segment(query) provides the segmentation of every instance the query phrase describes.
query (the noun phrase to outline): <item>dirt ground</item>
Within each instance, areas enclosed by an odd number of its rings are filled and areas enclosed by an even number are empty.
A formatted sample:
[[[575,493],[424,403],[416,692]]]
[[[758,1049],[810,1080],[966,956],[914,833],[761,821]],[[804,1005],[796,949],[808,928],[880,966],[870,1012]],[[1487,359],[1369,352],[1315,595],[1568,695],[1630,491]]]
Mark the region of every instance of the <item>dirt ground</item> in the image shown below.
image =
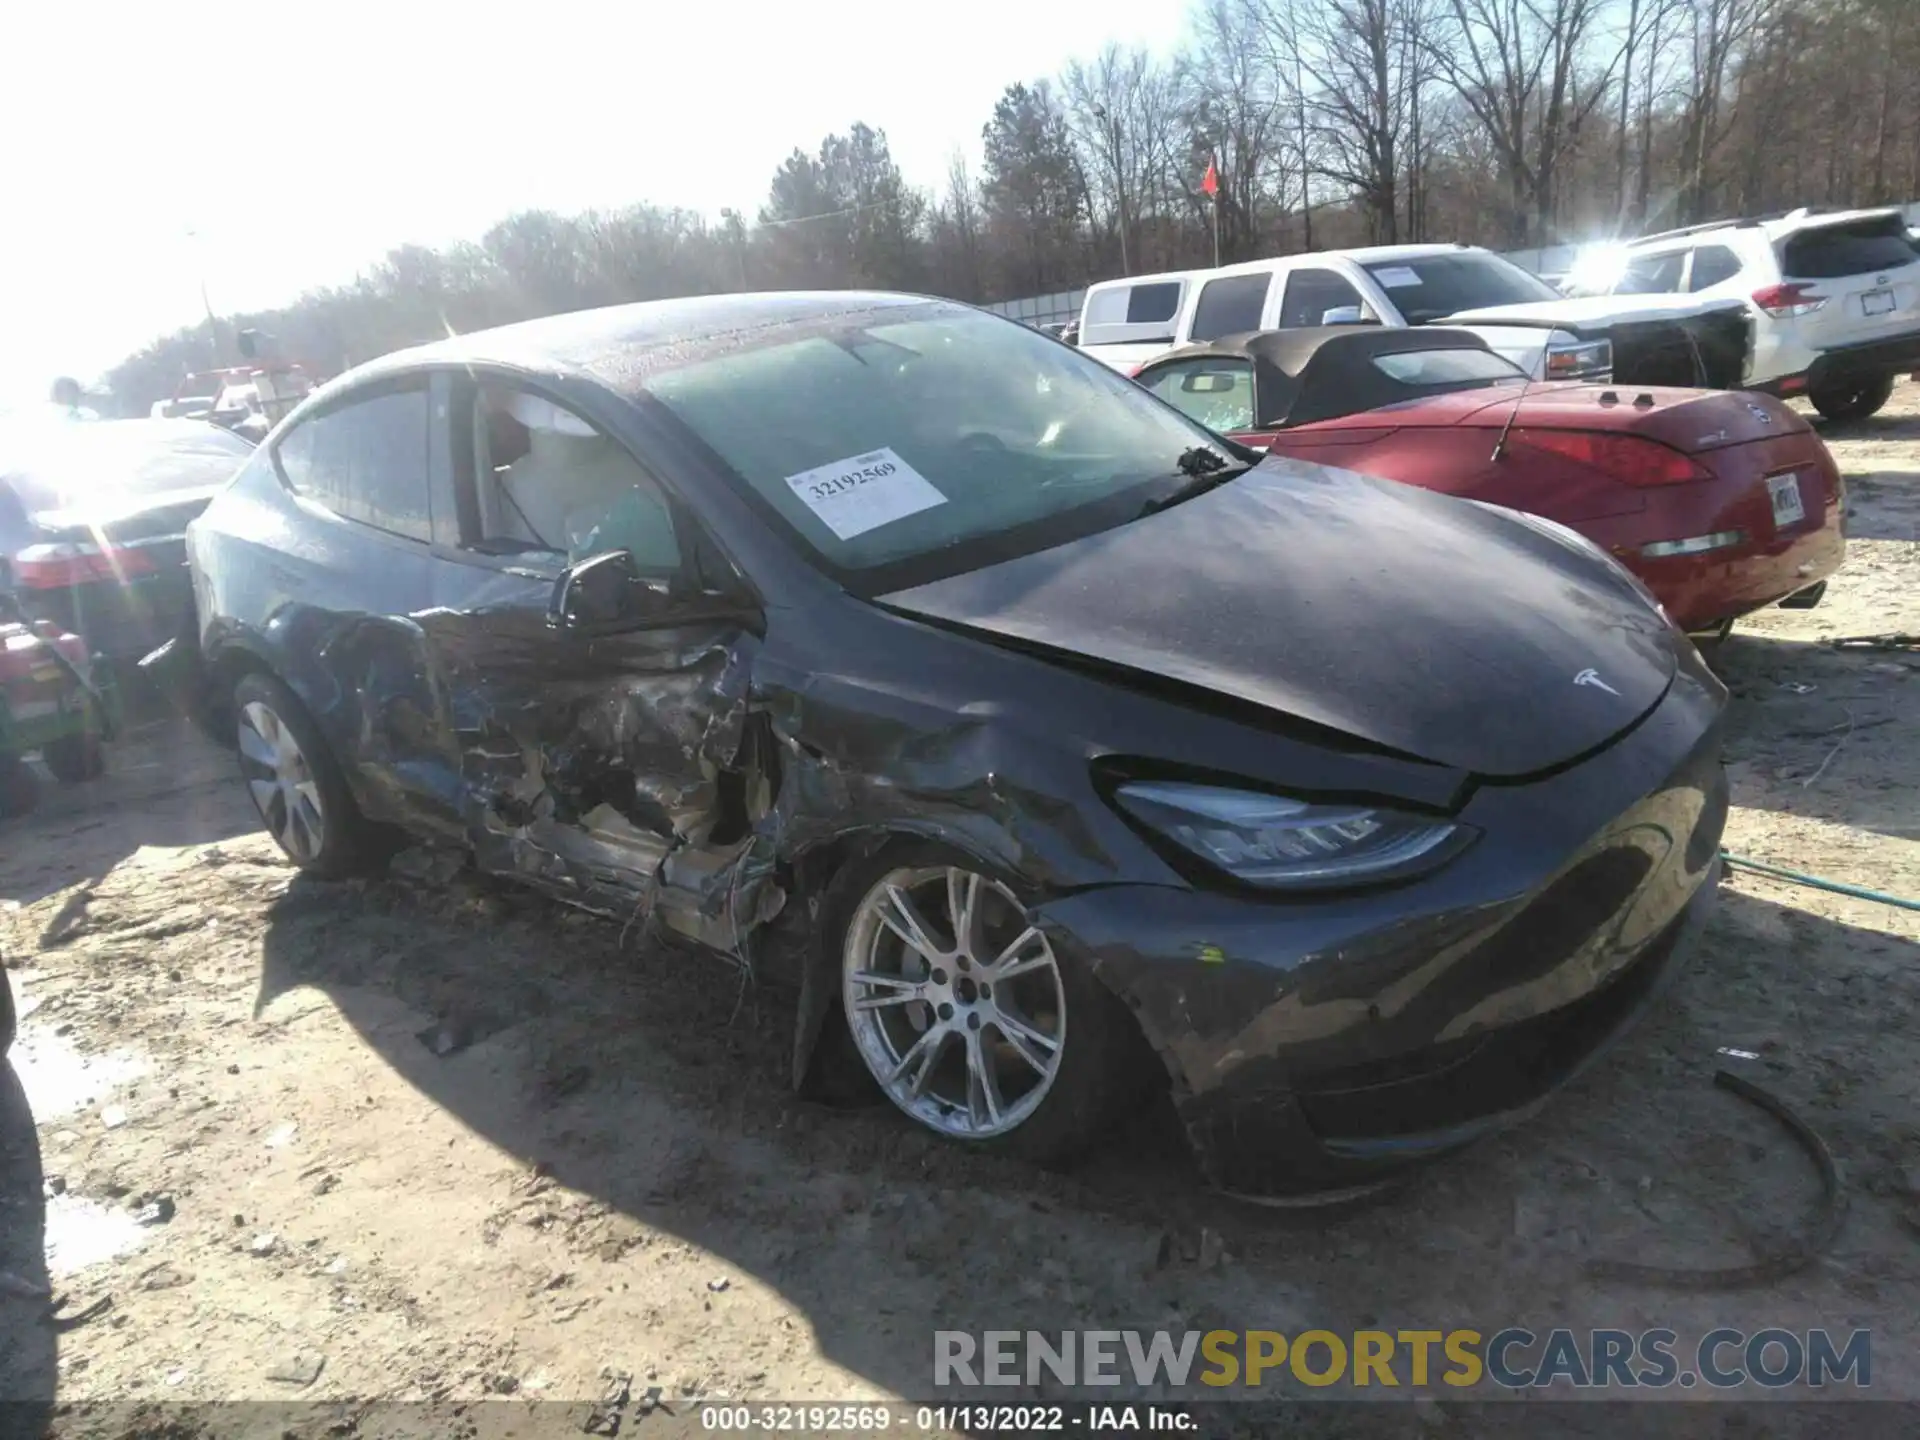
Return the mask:
[[[228,757],[164,722],[116,750],[114,773],[0,829],[0,949],[28,1013],[0,1098],[7,1181],[0,1223],[0,1370],[6,1398],[48,1401],[392,1398],[448,1416],[483,1398],[590,1400],[618,1373],[665,1395],[829,1399],[930,1395],[933,1328],[1479,1328],[1872,1328],[1876,1392],[1920,1400],[1920,913],[1735,872],[1695,962],[1644,1025],[1536,1119],[1359,1208],[1298,1214],[1237,1206],[1202,1189],[1164,1110],[1149,1112],[1084,1169],[1062,1176],[960,1153],[914,1134],[888,1108],[832,1112],[795,1101],[785,1085],[793,996],[742,987],[721,962],[635,951],[603,922],[420,864],[372,885],[297,880],[258,828]],[[1920,653],[1833,650],[1828,637],[1920,629],[1920,385],[1907,383],[1877,419],[1828,433],[1853,489],[1850,558],[1819,609],[1768,612],[1742,624],[1717,660],[1735,691],[1731,851],[1912,898],[1920,885]],[[1710,1085],[1727,1065],[1787,1098],[1839,1157],[1850,1209],[1832,1247],[1799,1274],[1723,1294],[1596,1281],[1583,1268],[1596,1256],[1695,1266],[1744,1264],[1799,1226],[1821,1198],[1813,1167],[1773,1120]],[[62,1330],[43,1321],[36,1283],[110,1309]],[[1411,1434],[1448,1431],[1446,1403],[1401,1407]]]

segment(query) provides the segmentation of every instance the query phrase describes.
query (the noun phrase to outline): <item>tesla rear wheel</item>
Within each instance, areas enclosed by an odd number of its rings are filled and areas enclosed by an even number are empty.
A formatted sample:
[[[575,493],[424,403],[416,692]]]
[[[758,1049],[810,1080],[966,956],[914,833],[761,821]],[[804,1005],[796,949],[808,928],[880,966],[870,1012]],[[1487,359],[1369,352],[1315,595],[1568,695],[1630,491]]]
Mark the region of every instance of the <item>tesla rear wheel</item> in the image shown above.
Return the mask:
[[[951,1141],[1004,1149],[1044,1164],[1075,1159],[1101,1137],[1107,1120],[1129,1093],[1120,1067],[1130,1016],[1076,958],[1061,951],[1030,921],[1027,909],[1009,885],[964,858],[930,846],[902,846],[837,881],[843,1011],[853,1041],[870,1075],[891,1102],[917,1124]]]
[[[1891,375],[1878,378],[1813,389],[1808,392],[1808,399],[1822,416],[1831,421],[1849,421],[1867,418],[1878,412],[1889,401],[1894,383]]]
[[[338,767],[304,708],[285,686],[269,675],[254,673],[241,678],[234,691],[234,712],[240,767],[253,803],[269,833],[294,865],[320,878],[336,879],[378,871],[392,852],[386,836],[360,813]]]

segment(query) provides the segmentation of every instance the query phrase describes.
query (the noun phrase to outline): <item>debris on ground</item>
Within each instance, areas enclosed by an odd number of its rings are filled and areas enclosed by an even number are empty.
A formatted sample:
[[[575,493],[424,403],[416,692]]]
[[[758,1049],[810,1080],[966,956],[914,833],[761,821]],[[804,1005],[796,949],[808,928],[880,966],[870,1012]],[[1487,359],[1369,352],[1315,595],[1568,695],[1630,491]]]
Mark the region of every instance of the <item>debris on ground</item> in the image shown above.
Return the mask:
[[[618,1435],[631,1394],[632,1377],[630,1372],[603,1370],[602,1377],[606,1383],[600,1399],[589,1410],[581,1424],[583,1433],[606,1436]],[[649,1390],[649,1395],[658,1395],[658,1390]]]
[[[172,1197],[167,1195],[159,1195],[136,1202],[132,1216],[136,1224],[150,1226],[168,1223],[173,1219],[176,1212],[176,1204]]]
[[[296,1351],[281,1358],[265,1371],[265,1379],[303,1389],[317,1380],[324,1367],[326,1357],[319,1352]]]
[[[1809,1266],[1830,1247],[1846,1216],[1846,1198],[1833,1157],[1823,1138],[1779,1097],[1728,1070],[1716,1071],[1713,1083],[1772,1114],[1812,1158],[1823,1188],[1820,1208],[1798,1237],[1789,1235],[1779,1248],[1750,1265],[1712,1268],[1665,1266],[1606,1258],[1591,1260],[1585,1269],[1592,1278],[1689,1289],[1724,1290],[1773,1283]],[[1651,1189],[1651,1177],[1642,1177],[1641,1190]]]

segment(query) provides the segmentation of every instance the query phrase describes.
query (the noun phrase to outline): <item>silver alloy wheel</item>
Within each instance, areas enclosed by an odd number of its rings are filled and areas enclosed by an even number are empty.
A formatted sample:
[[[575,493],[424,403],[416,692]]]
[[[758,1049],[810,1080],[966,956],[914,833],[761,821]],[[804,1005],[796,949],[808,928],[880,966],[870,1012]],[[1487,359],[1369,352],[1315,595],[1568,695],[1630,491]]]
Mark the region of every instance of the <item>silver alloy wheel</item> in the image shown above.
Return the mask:
[[[1025,1122],[1041,1104],[1059,1072],[1067,1036],[1065,993],[1058,963],[1047,938],[1028,922],[1025,909],[1005,885],[969,869],[945,866],[894,870],[876,882],[853,913],[843,951],[843,1002],[850,1029],[868,1069],[894,1104],[922,1124],[949,1137],[976,1140],[1006,1134]]]
[[[261,701],[245,703],[238,718],[238,738],[242,767],[254,802],[271,835],[297,864],[311,862],[324,845],[326,820],[318,785],[296,737],[275,712]]]

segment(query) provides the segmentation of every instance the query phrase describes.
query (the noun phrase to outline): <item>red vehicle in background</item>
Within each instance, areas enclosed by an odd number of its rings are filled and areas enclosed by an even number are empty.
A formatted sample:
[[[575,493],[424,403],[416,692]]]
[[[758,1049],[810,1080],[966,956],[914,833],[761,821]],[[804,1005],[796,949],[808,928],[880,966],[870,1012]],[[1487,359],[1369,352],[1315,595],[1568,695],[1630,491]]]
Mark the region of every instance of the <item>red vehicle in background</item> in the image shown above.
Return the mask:
[[[1262,332],[1225,338],[1161,355],[1135,372],[1135,380],[1208,428],[1270,453],[1347,469],[1532,513],[1574,529],[1608,552],[1645,582],[1679,625],[1697,635],[1723,637],[1738,617],[1771,604],[1811,608],[1844,558],[1844,482],[1826,447],[1804,418],[1778,400],[1758,394],[1565,382],[1535,382],[1467,330],[1340,326]]]

